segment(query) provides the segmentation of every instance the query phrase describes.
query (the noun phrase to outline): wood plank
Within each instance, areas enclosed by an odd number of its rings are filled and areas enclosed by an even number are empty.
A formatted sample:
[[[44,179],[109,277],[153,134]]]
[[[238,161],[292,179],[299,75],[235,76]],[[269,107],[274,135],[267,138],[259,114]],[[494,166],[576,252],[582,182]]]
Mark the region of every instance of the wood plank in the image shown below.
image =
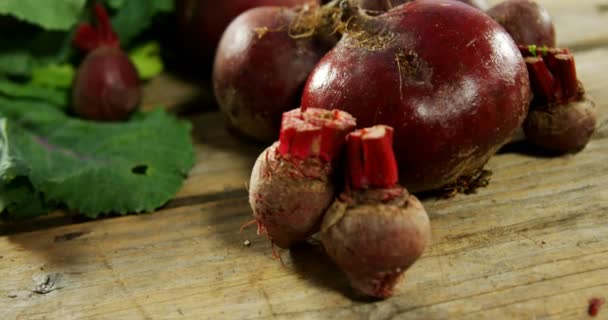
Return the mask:
[[[407,280],[398,287],[396,297],[382,302],[363,301],[353,296],[344,277],[314,245],[281,252],[284,265],[273,259],[270,244],[251,229],[239,234],[239,229],[251,216],[244,187],[250,167],[260,147],[245,144],[227,136],[215,126],[221,126],[217,114],[209,113],[195,117],[198,164],[172,207],[157,213],[84,223],[35,232],[0,237],[0,319],[88,318],[111,319],[123,318],[146,319],[245,319],[268,318],[288,319],[377,318],[471,319],[509,316],[523,318],[583,318],[589,297],[607,295],[608,281],[608,92],[604,89],[608,84],[608,48],[577,54],[582,79],[599,104],[602,125],[591,144],[581,154],[556,158],[547,158],[519,152],[507,152],[495,157],[488,166],[495,172],[490,187],[470,196],[459,196],[450,200],[424,199],[432,220],[433,243],[422,259],[407,273]],[[45,281],[52,291],[41,295]],[[252,241],[250,246],[242,245],[245,240]]]
[[[13,306],[0,312],[1,318],[74,317],[125,317],[166,319],[183,313],[191,318],[250,318],[278,315],[283,317],[324,318],[334,315],[365,318],[382,314],[432,318],[443,318],[459,315],[465,316],[526,301],[553,298],[552,294],[584,292],[602,295],[601,286],[608,277],[608,216],[606,164],[595,163],[594,178],[584,180],[586,192],[582,193],[569,172],[589,167],[587,160],[575,162],[546,159],[537,174],[552,174],[546,186],[535,192],[539,184],[526,177],[519,178],[525,186],[517,190],[486,189],[476,196],[459,198],[449,201],[426,201],[433,220],[434,246],[408,275],[409,281],[400,286],[397,297],[388,301],[371,304],[352,300],[344,278],[314,248],[306,248],[283,254],[285,267],[272,260],[270,247],[266,241],[255,236],[253,229],[239,235],[238,228],[250,215],[245,197],[170,210],[161,214],[116,219],[9,237],[0,241],[0,268],[7,277],[0,290],[0,305]],[[530,171],[528,156],[511,155],[510,171],[498,171],[493,186],[503,186],[513,180],[512,173]],[[33,278],[54,273],[62,274],[57,286],[63,288],[45,295],[32,294]],[[581,307],[590,296],[581,294],[573,303],[563,304],[558,298],[547,307],[558,313]],[[594,159],[608,150],[608,139],[602,139],[582,156]],[[532,305],[524,312],[544,316]],[[104,298],[92,304],[82,296]],[[241,245],[244,239],[252,240],[251,248]]]

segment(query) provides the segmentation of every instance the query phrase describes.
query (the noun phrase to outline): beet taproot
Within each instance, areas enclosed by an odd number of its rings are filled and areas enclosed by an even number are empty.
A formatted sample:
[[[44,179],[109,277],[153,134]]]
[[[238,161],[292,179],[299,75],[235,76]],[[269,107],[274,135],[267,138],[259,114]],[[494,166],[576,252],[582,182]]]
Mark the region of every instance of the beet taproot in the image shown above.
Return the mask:
[[[345,136],[355,128],[355,119],[345,112],[310,109],[304,112],[297,110],[285,113],[283,117],[280,140],[265,150],[258,158],[253,168],[249,185],[249,201],[258,225],[258,233],[267,235],[274,244],[285,249],[317,232],[324,213],[335,197],[334,168],[345,143]]]
[[[459,177],[476,175],[499,148],[509,141],[526,117],[531,96],[528,74],[523,58],[514,42],[502,27],[481,11],[463,3],[446,0],[426,0],[407,3],[379,16],[370,17],[360,12],[355,12],[342,39],[321,61],[309,77],[302,96],[301,108],[339,108],[354,115],[360,128],[384,123],[395,129],[395,149],[403,185],[412,192],[436,189],[456,181]]]
[[[395,288],[405,271],[419,259],[430,242],[431,234],[429,217],[419,200],[405,189],[398,185],[398,170],[392,146],[393,129],[389,127],[378,126],[353,132],[347,137],[346,174],[348,183],[347,190],[331,206],[324,217],[320,234],[321,241],[328,255],[346,274],[356,292],[363,295],[382,299],[392,296]]]
[[[136,110],[141,98],[141,90],[137,70],[126,53],[120,47],[118,36],[113,32],[107,13],[101,5],[94,5],[94,11],[97,23],[95,28],[88,24],[83,24],[78,27],[74,39],[74,45],[88,53],[79,67],[74,82],[72,94],[72,102],[75,113],[83,118],[100,121],[115,121],[126,120]]]
[[[517,44],[522,45],[534,45],[556,47],[556,37],[554,25],[551,17],[547,10],[538,3],[532,0],[506,0],[487,10],[487,14],[489,15],[505,28]]]

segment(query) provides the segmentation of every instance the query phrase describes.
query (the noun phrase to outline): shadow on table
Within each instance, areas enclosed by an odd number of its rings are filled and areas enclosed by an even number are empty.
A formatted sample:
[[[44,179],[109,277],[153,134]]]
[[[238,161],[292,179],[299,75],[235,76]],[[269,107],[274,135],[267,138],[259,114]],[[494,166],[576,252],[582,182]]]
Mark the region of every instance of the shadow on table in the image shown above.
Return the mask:
[[[53,233],[48,232],[40,233],[24,233],[9,235],[7,238],[11,243],[18,247],[15,251],[27,251],[32,253],[37,257],[41,258],[42,265],[38,268],[43,272],[45,267],[54,267],[76,265],[85,257],[90,255],[92,248],[88,244],[87,236],[93,232],[84,224],[80,227],[79,225],[71,225],[69,229],[63,228],[56,229]],[[28,261],[22,261],[19,263],[28,263]]]
[[[498,151],[498,155],[503,154],[509,154],[513,153],[518,154],[539,158],[545,158],[545,159],[558,157],[563,156],[563,153],[545,150],[532,144],[525,140],[521,140],[506,145]]]
[[[218,201],[204,211],[210,212],[204,218],[206,224],[215,226],[214,233],[229,250],[248,250],[250,254],[267,257],[271,257],[273,250],[270,242],[267,238],[256,233],[255,223],[240,231],[240,226],[246,225],[253,220],[247,197],[239,197],[235,193],[236,198]],[[281,250],[277,248],[277,252],[282,258],[286,268],[292,269],[297,275],[321,288],[337,292],[354,301],[366,302],[375,301],[362,298],[354,294],[351,289],[347,278],[330,259],[325,252],[320,243],[306,242],[297,245],[288,250]],[[268,259],[268,264],[277,264],[282,263],[277,259]],[[244,242],[249,244],[245,247]]]
[[[331,260],[324,251],[321,244],[306,242],[293,247],[289,252],[293,266],[297,273],[317,286],[325,289],[340,293],[349,299],[359,302],[374,302],[378,300],[363,297],[356,294],[351,288],[347,277]]]
[[[220,150],[234,152],[238,156],[246,156],[254,159],[270,144],[255,141],[236,132],[227,128],[222,115],[218,112],[204,112],[189,116],[189,119],[193,126],[192,136],[196,144],[208,146]]]

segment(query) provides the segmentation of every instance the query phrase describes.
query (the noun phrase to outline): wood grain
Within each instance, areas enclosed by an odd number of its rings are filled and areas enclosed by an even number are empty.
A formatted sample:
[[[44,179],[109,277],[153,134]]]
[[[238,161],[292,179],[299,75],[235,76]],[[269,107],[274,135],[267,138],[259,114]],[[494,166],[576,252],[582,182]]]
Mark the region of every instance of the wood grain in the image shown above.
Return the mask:
[[[204,113],[193,117],[198,163],[176,200],[158,213],[77,224],[0,237],[0,319],[256,319],[260,318],[287,319],[466,319],[509,318],[584,319],[589,297],[608,295],[608,90],[608,49],[598,49],[576,55],[581,77],[600,108],[601,126],[589,147],[578,155],[553,158],[534,153],[523,143],[513,145],[489,162],[494,175],[491,185],[477,194],[439,201],[432,198],[423,200],[432,218],[433,245],[407,275],[407,280],[398,287],[397,296],[386,301],[366,301],[353,296],[344,277],[316,246],[311,245],[281,252],[284,265],[273,259],[270,244],[251,229],[239,234],[239,227],[250,219],[245,187],[251,165],[261,147],[245,143],[226,134],[217,113]],[[36,293],[48,275],[55,281],[47,294]]]

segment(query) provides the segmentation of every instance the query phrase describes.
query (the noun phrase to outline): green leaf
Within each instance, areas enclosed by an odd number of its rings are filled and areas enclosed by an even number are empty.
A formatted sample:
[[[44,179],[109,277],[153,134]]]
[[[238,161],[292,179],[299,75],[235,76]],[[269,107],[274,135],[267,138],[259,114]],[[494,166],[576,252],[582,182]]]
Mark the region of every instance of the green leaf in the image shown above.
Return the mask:
[[[124,4],[127,1],[125,0],[106,0],[106,2],[107,6],[115,10],[117,10],[121,8]]]
[[[129,55],[136,68],[141,79],[148,80],[158,75],[163,71],[164,67],[160,54],[160,45],[156,42],[150,42],[137,47],[130,52]]]
[[[21,160],[19,154],[11,149],[13,148],[9,143],[8,138],[7,119],[0,118],[0,185],[4,186],[20,176],[26,175],[29,172],[26,166]]]
[[[19,83],[0,78],[0,97],[2,96],[21,99],[29,99],[46,101],[53,104],[58,107],[67,108],[68,104],[68,92],[65,90],[60,90],[52,88],[43,87],[30,83]]]
[[[172,12],[174,9],[174,3],[176,3],[172,0],[154,0],[150,1],[153,2],[154,6],[158,11],[163,12]]]
[[[15,50],[0,51],[0,73],[11,75],[28,75],[31,71],[31,62],[32,64],[31,54],[24,50],[15,49]]]
[[[72,33],[64,32],[51,32],[36,30],[27,30],[27,28],[22,30],[18,30],[9,34],[3,35],[2,44],[0,47],[0,74],[16,76],[29,77],[34,69],[45,66],[49,64],[65,64],[73,54],[74,50],[71,44]]]
[[[37,191],[41,192],[47,200],[66,204],[68,208],[80,211],[91,217],[96,217],[100,214],[113,212],[122,214],[151,211],[161,206],[173,197],[179,189],[189,170],[194,165],[194,153],[190,136],[190,125],[174,118],[161,110],[140,115],[125,123],[99,123],[67,117],[58,109],[44,103],[25,103],[0,98],[0,117],[6,117],[6,130],[0,131],[9,151],[0,153],[3,158],[16,159],[27,167],[27,177]]]
[[[75,75],[75,68],[70,64],[55,64],[51,64],[34,67],[31,76],[31,83],[35,85],[54,88],[68,89],[71,88]]]
[[[19,179],[5,185],[0,185],[0,213],[6,212],[9,217],[25,219],[39,216],[46,213],[49,209],[44,203],[40,194],[34,191],[29,183],[24,179]]]
[[[151,26],[157,13],[167,13],[173,10],[173,2],[170,0],[130,0],[121,2],[113,1],[115,6],[120,5],[119,10],[112,19],[112,25],[119,37],[123,46],[128,46],[133,39]]]
[[[121,41],[122,44],[126,46],[130,43],[132,39],[146,29],[151,26],[153,18],[155,14],[155,9],[152,3],[148,0],[129,0],[124,3],[112,20],[112,24]]]
[[[38,25],[47,30],[56,30],[65,31],[70,29],[79,19],[84,7],[86,0],[47,0],[43,1],[39,0],[2,0],[0,3],[0,14],[11,15],[21,20]]]

